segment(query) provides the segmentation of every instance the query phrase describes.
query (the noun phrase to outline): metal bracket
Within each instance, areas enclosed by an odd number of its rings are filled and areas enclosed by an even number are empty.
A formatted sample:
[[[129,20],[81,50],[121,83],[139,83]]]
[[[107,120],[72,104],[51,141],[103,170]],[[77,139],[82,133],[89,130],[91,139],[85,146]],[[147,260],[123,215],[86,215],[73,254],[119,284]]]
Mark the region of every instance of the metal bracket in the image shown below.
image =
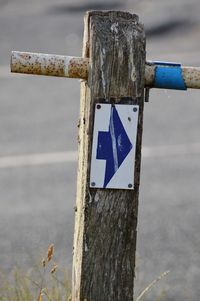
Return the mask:
[[[151,88],[147,87],[145,89],[145,95],[144,100],[145,102],[149,102],[150,89]]]
[[[152,63],[155,65],[155,74],[153,87],[154,86],[158,88],[172,89],[181,90],[187,90],[187,88],[183,77],[182,72],[181,64],[177,63],[169,62],[161,62],[157,61]]]

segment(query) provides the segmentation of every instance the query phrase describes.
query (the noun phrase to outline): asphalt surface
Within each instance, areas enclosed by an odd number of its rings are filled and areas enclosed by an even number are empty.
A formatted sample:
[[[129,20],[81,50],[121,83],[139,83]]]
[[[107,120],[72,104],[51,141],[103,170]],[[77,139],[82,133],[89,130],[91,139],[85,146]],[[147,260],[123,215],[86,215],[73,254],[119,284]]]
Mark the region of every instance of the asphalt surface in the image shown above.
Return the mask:
[[[15,75],[10,75],[9,71],[10,51],[15,50],[73,55],[81,55],[84,12],[89,9],[118,9],[138,13],[145,26],[147,35],[147,59],[156,60],[177,61],[187,65],[199,66],[200,1],[196,0],[150,1],[91,1],[37,0],[31,1],[19,0],[0,1],[0,154],[0,163],[6,157],[24,156],[37,154],[76,153],[77,145],[77,123],[79,112],[79,80]],[[159,282],[144,300],[153,300],[159,295],[161,300],[175,301],[198,300],[200,295],[199,283],[200,279],[200,187],[199,183],[200,175],[200,91],[181,92],[162,90],[153,90],[150,94],[150,102],[145,105],[143,146],[144,150],[142,165],[138,233],[136,295],[153,280],[165,271],[170,270],[170,274]],[[76,160],[72,158],[67,161],[27,164],[0,167],[0,268],[9,273],[16,264],[28,270],[43,255],[49,243],[54,243],[56,248],[56,256],[61,265],[70,268],[72,260],[72,248],[76,186]],[[146,154],[149,148],[151,155]]]

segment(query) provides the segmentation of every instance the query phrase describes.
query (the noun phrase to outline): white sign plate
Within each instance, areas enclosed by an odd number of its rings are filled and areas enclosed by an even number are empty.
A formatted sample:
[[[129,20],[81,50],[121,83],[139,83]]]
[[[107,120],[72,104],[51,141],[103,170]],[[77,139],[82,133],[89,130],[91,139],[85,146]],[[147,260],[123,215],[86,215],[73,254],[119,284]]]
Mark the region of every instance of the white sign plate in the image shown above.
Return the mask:
[[[96,103],[93,136],[92,153],[90,177],[90,187],[97,188],[128,189],[134,189],[135,150],[136,146],[137,130],[139,105],[126,105],[120,104],[116,105],[108,104],[102,104]]]

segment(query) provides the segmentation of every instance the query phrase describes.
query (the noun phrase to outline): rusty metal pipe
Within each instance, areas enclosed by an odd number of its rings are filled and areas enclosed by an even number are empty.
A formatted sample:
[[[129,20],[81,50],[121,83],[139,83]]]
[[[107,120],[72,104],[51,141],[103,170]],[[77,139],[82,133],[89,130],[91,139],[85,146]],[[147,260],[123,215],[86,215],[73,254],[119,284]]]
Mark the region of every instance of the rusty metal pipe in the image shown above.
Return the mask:
[[[20,73],[39,75],[53,76],[75,78],[81,78],[86,79],[88,75],[88,60],[80,57],[75,57],[58,55],[37,53],[21,52],[13,51],[11,57],[11,72]]]
[[[182,72],[185,83],[188,88],[199,89],[200,89],[200,67],[187,67],[183,66],[182,68]]]
[[[79,57],[75,57],[56,55],[49,54],[35,53],[21,52],[13,51],[11,58],[11,72],[21,73],[42,75],[64,77],[84,79],[88,78],[89,59]],[[200,89],[200,67],[187,67],[183,66],[180,70],[181,70],[181,76],[186,88],[191,88]],[[145,87],[157,87],[155,82],[157,63],[151,62],[147,62],[145,68]],[[169,68],[169,64],[168,66],[167,63],[163,63],[163,68]],[[161,88],[169,88],[167,85]]]

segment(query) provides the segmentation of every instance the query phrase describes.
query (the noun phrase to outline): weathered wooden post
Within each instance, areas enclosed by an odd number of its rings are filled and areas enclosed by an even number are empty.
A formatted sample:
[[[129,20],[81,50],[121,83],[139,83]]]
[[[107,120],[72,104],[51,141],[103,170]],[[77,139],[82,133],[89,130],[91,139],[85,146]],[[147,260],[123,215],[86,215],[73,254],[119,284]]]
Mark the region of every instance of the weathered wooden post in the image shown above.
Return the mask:
[[[144,89],[145,54],[145,37],[143,27],[139,22],[138,16],[129,13],[113,11],[109,12],[92,11],[85,16],[85,26],[83,52],[83,58],[90,58],[88,80],[81,83],[81,96],[79,134],[79,155],[77,189],[77,205],[75,217],[72,299],[74,301],[129,301],[133,301],[133,288],[137,226],[138,202],[140,175],[141,148],[143,117]],[[125,189],[112,189],[96,188],[96,183],[92,181],[90,177],[94,121],[95,106],[98,102],[97,110],[101,108],[101,104],[108,104],[139,105],[139,111],[137,133],[136,153],[135,160],[130,163],[135,167],[134,184],[127,183]],[[102,147],[109,153],[109,141],[104,139]],[[113,159],[107,155],[107,162]],[[113,145],[112,151],[115,152],[115,146]],[[96,169],[96,173],[101,172]],[[133,109],[137,111],[137,107]]]

